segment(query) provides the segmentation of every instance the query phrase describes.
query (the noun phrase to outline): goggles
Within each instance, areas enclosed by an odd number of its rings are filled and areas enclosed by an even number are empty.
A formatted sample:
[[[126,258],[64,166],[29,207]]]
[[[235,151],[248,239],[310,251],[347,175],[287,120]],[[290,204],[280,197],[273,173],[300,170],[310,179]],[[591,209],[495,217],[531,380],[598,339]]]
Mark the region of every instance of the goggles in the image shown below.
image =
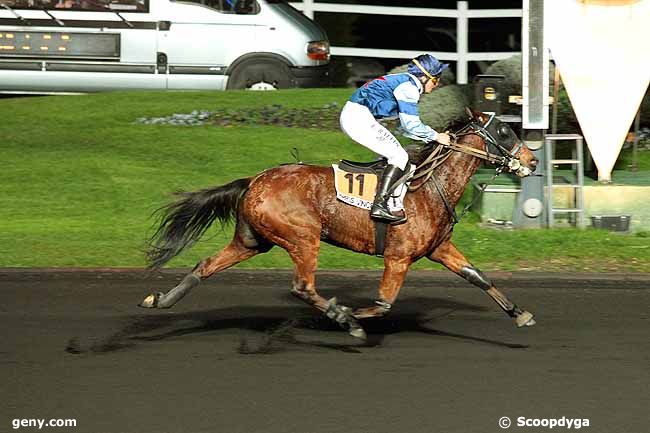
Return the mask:
[[[422,66],[420,62],[416,59],[412,59],[412,61],[416,66],[419,69],[423,72],[426,77],[433,81],[434,85],[438,84],[439,78],[439,77],[433,75]]]

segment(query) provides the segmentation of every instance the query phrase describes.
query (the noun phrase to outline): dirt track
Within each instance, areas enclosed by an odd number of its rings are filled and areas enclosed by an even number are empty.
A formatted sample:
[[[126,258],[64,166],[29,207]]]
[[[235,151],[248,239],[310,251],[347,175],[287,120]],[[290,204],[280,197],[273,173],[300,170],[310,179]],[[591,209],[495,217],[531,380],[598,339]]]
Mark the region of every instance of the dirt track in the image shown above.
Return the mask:
[[[173,309],[150,311],[135,306],[152,288],[168,290],[183,276],[172,271],[155,277],[136,272],[28,272],[0,271],[0,311],[2,384],[0,431],[39,431],[35,429],[12,430],[13,418],[75,418],[77,428],[44,428],[40,431],[111,433],[131,432],[304,433],[366,433],[499,432],[498,419],[508,415],[514,422],[509,431],[567,431],[563,428],[516,427],[517,418],[589,418],[585,432],[646,432],[650,430],[650,319],[650,276],[544,276],[532,274],[492,274],[495,281],[512,300],[536,314],[538,326],[519,330],[482,291],[449,274],[427,272],[411,273],[391,316],[365,324],[370,340],[364,347],[288,294],[290,274],[284,271],[227,271],[204,283]],[[319,273],[320,292],[354,307],[373,301],[380,273]]]

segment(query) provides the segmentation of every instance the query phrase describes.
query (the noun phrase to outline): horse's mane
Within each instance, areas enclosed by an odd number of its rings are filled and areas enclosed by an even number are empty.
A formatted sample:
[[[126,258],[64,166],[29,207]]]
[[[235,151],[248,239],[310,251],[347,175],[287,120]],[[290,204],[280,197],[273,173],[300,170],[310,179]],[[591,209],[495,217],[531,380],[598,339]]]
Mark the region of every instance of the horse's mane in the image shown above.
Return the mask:
[[[445,129],[447,131],[456,132],[458,131],[467,125],[470,121],[471,120],[464,116],[463,117],[457,118],[453,120],[448,123]]]

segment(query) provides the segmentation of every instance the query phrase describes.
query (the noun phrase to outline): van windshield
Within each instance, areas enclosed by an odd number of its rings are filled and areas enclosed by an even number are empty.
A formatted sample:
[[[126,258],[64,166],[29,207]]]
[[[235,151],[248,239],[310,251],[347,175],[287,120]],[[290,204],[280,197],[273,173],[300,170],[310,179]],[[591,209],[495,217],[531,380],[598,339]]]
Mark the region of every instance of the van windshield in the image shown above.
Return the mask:
[[[259,5],[256,0],[183,0],[184,3],[193,3],[200,4],[223,13],[245,15],[250,15],[259,13],[260,9]]]
[[[5,5],[12,9],[64,10],[87,11],[136,12],[149,12],[149,0],[0,0],[0,4]]]

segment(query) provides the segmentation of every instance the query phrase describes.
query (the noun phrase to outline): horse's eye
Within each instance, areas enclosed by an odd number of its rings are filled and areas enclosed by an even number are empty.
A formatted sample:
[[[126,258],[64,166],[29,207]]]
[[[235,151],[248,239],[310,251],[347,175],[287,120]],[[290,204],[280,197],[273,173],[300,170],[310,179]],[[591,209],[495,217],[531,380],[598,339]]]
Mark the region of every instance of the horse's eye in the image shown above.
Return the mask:
[[[502,138],[506,138],[510,136],[510,129],[507,125],[503,124],[499,126],[497,130],[498,135]]]

